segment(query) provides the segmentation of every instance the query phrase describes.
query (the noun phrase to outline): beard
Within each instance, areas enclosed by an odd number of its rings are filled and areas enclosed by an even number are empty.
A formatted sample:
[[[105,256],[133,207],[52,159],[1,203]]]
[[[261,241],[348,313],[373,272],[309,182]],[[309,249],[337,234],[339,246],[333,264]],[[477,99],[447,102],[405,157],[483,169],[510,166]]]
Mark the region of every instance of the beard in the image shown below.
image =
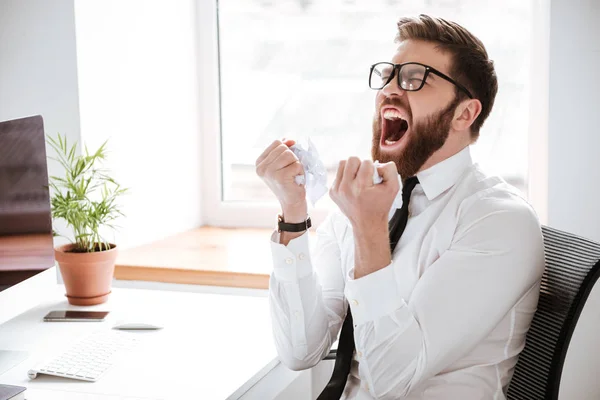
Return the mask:
[[[451,103],[442,110],[421,120],[414,123],[410,128],[410,135],[406,138],[407,142],[398,153],[394,153],[382,152],[380,146],[382,131],[380,110],[383,105],[393,104],[393,101],[385,101],[377,108],[373,123],[373,137],[371,154],[373,160],[377,160],[381,163],[393,161],[397,165],[397,170],[403,181],[415,175],[430,157],[434,153],[443,146],[448,137],[455,110],[460,101],[458,95]]]

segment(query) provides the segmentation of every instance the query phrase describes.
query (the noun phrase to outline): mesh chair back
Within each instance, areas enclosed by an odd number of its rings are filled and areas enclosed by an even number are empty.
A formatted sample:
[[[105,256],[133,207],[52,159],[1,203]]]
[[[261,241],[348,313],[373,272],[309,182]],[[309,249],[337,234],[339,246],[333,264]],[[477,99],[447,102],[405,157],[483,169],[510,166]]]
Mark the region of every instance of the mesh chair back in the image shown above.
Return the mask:
[[[544,226],[543,231],[545,249],[546,267],[542,279],[539,303],[527,336],[526,344],[519,357],[507,394],[508,400],[536,400],[540,399],[557,400],[561,375],[570,340],[581,312],[589,294],[600,274],[600,244],[556,229]]]

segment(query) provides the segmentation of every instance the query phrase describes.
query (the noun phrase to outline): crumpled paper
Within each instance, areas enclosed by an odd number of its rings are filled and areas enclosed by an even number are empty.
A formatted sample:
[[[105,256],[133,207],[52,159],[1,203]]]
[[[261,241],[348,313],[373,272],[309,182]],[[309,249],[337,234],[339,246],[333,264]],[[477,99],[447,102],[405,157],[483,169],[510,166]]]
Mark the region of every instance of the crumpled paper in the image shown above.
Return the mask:
[[[377,159],[373,164],[374,165],[373,182],[375,184],[380,184],[383,180],[383,179],[379,174],[377,168],[377,167],[381,165]]]
[[[312,203],[313,207],[322,196],[328,192],[327,181],[327,171],[320,158],[317,150],[310,138],[308,140],[308,150],[304,149],[299,143],[294,144],[290,148],[298,158],[304,169],[304,175],[297,175],[294,181],[299,185],[305,185],[307,196]],[[379,175],[376,167],[381,164],[375,160],[374,165],[375,167],[373,177],[374,184],[378,184],[382,182],[383,178]]]
[[[315,146],[309,138],[308,141],[308,150],[304,149],[299,143],[294,144],[290,148],[298,158],[304,169],[304,175],[297,175],[295,178],[295,182],[299,185],[305,185],[307,195],[313,206],[328,191],[327,184],[327,171],[320,158]]]

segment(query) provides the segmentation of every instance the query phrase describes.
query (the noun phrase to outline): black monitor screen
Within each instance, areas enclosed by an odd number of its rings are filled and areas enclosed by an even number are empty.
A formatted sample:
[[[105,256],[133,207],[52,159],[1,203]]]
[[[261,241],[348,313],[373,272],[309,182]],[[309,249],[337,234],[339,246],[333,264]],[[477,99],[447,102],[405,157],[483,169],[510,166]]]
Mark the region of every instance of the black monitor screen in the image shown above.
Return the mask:
[[[41,115],[9,121],[0,122],[0,291],[10,287],[54,265],[54,255],[48,181],[48,175],[43,122]]]

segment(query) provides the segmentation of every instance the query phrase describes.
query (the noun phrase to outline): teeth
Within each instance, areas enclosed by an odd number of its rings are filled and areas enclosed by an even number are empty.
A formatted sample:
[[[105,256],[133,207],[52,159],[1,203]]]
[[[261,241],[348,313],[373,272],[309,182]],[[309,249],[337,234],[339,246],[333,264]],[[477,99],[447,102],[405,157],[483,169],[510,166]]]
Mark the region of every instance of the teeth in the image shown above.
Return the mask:
[[[403,119],[402,116],[398,110],[394,109],[386,109],[383,114],[383,116],[384,118],[389,120],[394,119]]]
[[[394,141],[387,139],[385,141],[386,146],[387,145],[392,145],[398,141]]]

